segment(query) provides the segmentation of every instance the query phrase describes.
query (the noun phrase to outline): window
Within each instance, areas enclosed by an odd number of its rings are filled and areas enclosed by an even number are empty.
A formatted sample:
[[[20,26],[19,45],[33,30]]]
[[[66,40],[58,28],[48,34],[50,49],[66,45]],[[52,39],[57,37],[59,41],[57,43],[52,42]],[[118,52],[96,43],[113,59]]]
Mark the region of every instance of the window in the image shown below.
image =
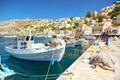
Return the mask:
[[[32,35],[31,40],[34,40],[34,36],[33,37]]]
[[[27,36],[26,39],[26,41],[29,41],[29,36]]]
[[[94,29],[92,29],[92,32],[94,32]]]

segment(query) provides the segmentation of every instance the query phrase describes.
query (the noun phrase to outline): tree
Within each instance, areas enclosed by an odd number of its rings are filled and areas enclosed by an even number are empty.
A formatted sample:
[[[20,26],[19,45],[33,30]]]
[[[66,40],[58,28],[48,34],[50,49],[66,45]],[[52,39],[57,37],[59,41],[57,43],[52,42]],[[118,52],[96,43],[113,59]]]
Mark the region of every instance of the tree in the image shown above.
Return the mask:
[[[57,29],[57,27],[52,26],[52,31],[58,30]]]
[[[103,16],[99,16],[97,17],[98,21],[98,22],[102,22],[103,20]]]
[[[66,23],[71,24],[71,22],[69,21]]]
[[[74,19],[73,15],[71,18],[70,16],[70,20],[73,21],[73,17]]]
[[[78,24],[80,23],[76,22],[73,24],[77,27],[80,25]]]
[[[97,17],[93,17],[93,20],[97,20]]]
[[[78,27],[74,25],[73,28],[74,29]]]
[[[87,11],[86,17],[90,18],[92,15],[90,11]]]
[[[90,23],[89,22],[85,20],[85,24],[88,26],[90,26]]]

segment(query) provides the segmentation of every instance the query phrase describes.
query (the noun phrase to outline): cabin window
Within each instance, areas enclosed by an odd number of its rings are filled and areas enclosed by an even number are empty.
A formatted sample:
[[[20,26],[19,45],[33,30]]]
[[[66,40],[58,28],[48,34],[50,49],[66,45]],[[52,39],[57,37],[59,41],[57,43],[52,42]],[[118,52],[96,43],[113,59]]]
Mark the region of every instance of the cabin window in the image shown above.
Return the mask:
[[[55,35],[51,36],[54,38],[57,38],[57,36]]]
[[[31,40],[34,40],[34,36],[33,37],[32,35]]]
[[[29,36],[27,36],[26,39],[26,41],[29,41]]]

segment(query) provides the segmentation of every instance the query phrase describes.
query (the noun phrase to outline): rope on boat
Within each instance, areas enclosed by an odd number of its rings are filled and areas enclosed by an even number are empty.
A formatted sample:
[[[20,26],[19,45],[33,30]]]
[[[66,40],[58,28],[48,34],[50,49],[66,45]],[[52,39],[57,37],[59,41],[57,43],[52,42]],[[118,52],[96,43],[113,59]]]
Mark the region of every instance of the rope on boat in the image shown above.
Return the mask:
[[[51,59],[48,69],[45,79],[46,80],[47,80],[47,79],[50,69],[52,62],[54,51],[53,52],[51,58]]]
[[[47,73],[45,79],[46,80],[47,80],[48,75],[50,70],[51,64],[51,60],[50,62]]]

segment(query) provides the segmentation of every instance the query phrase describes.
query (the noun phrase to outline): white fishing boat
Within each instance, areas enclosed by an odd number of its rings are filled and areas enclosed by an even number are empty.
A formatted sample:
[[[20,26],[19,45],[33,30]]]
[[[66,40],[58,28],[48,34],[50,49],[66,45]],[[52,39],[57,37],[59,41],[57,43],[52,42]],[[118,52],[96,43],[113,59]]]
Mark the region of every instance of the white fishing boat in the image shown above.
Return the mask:
[[[51,38],[49,41],[48,39],[46,43],[37,43],[33,42],[35,41],[35,36],[30,34],[22,36],[18,36],[17,39],[17,45],[10,45],[5,47],[5,49],[9,54],[10,52],[11,56],[21,59],[27,60],[42,61],[50,61],[54,60],[55,61],[59,61],[61,60],[63,56],[65,51],[66,43],[65,44],[64,40],[61,39],[56,36],[51,37]]]

